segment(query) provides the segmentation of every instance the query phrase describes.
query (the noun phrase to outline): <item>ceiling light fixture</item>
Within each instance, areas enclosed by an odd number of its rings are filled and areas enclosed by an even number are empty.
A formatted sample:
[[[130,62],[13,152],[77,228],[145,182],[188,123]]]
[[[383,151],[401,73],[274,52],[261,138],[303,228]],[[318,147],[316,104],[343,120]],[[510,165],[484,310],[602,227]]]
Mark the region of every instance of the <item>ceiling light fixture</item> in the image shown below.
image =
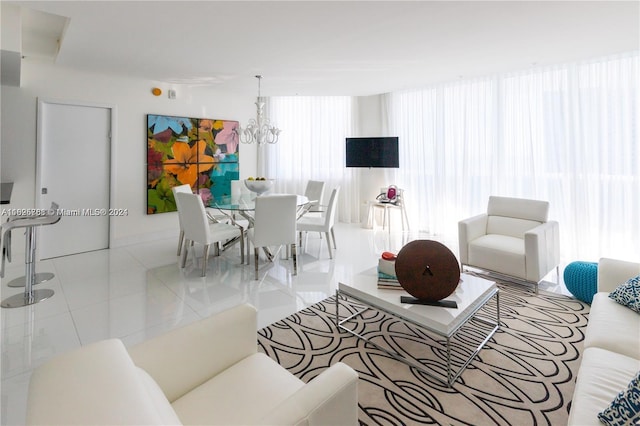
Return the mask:
[[[264,110],[265,102],[261,101],[260,90],[260,86],[262,75],[258,75],[254,76],[258,79],[258,96],[255,104],[257,108],[257,115],[256,119],[250,119],[246,127],[244,128],[238,127],[239,138],[242,143],[257,143],[258,145],[262,145],[266,143],[273,144],[277,143],[281,130],[276,127],[271,125],[270,120],[264,117]]]

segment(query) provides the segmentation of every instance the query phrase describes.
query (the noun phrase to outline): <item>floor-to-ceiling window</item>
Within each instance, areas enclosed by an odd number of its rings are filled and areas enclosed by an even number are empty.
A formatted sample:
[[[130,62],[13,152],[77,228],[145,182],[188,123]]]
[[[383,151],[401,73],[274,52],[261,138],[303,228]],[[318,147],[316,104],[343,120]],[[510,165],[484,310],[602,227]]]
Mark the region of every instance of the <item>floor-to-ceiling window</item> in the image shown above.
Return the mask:
[[[265,177],[277,178],[276,187],[279,191],[297,193],[303,193],[308,179],[324,181],[326,202],[332,189],[337,186],[341,186],[340,201],[338,205],[338,215],[340,220],[347,222],[359,221],[357,175],[353,170],[345,168],[344,156],[345,152],[345,138],[353,134],[352,116],[352,98],[345,96],[287,96],[268,98],[268,114],[282,131],[278,143],[261,147],[258,155]]]
[[[588,61],[452,82],[421,89],[382,95],[384,134],[400,136],[401,168],[392,171],[392,181],[407,191],[411,228],[438,234],[457,235],[457,220],[485,211],[489,194],[549,200],[551,204],[550,216],[561,223],[561,249],[563,261],[594,260],[601,256],[636,258],[640,256],[640,142],[638,138],[639,114],[639,54],[635,52]],[[339,220],[354,222],[360,221],[359,176],[353,169],[344,168],[344,139],[355,133],[354,99],[347,97],[296,97],[270,97],[268,104],[270,115],[284,131],[278,144],[260,148],[264,174],[278,179],[277,188],[283,191],[302,192],[308,179],[325,180],[328,188],[342,185]]]
[[[438,85],[424,89],[387,94],[384,98],[386,119],[390,133],[399,135],[402,144],[400,169],[396,173],[397,182],[411,195],[410,221],[421,229],[443,234],[457,233],[457,220],[485,211],[489,194],[550,200],[551,218],[559,221],[561,226],[561,249],[564,262],[577,259],[594,260],[601,256],[632,258],[640,256],[640,143],[638,139],[639,113],[639,55],[634,53],[584,62],[530,70]]]

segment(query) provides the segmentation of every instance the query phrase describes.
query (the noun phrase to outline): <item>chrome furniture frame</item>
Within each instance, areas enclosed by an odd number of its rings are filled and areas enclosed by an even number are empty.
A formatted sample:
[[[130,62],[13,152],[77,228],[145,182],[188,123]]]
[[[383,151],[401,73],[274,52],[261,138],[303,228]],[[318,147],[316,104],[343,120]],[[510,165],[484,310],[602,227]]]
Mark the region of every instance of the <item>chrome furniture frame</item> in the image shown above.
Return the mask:
[[[248,221],[246,232],[248,229],[253,227],[255,218],[251,213],[255,211],[255,202],[256,196],[250,193],[247,193],[224,198],[220,200],[213,200],[207,208],[214,208],[221,212],[229,211],[233,214],[237,213]],[[307,197],[302,195],[296,195],[296,202],[298,209],[297,220],[309,211],[304,208],[317,200],[311,200]],[[274,254],[266,247],[262,247],[263,251],[269,262],[274,260]],[[223,244],[223,251],[238,241],[234,239]],[[247,264],[249,264],[250,257],[249,250],[249,244],[246,244],[247,250],[246,254]],[[274,195],[270,193],[269,195]]]
[[[26,240],[25,249],[25,276],[14,280],[11,283],[24,281],[24,285],[25,289],[23,293],[14,295],[7,298],[0,303],[3,308],[11,308],[28,306],[49,298],[54,295],[54,291],[50,289],[45,289],[33,290],[33,286],[42,281],[37,281],[38,277],[35,271],[36,257],[36,227],[54,224],[58,222],[61,218],[59,211],[59,207],[56,203],[52,203],[50,210],[44,215],[24,217],[14,217],[10,221],[3,224],[2,233],[2,240],[8,239],[12,229],[25,228],[25,236]],[[4,276],[4,252],[3,254],[3,265],[0,271],[0,276]],[[54,274],[50,274],[51,279]]]
[[[451,327],[446,332],[432,325],[438,321],[430,317],[439,310],[445,310],[450,309],[445,307],[410,305],[417,310],[412,311],[405,308],[406,304],[400,304],[400,296],[409,294],[403,291],[394,289],[388,290],[377,289],[375,293],[383,293],[388,296],[393,295],[397,296],[398,303],[389,302],[390,298],[380,298],[372,292],[368,292],[366,288],[355,288],[339,282],[335,297],[336,313],[336,324],[339,330],[343,330],[369,343],[398,360],[423,372],[434,379],[444,382],[450,389],[466,368],[499,328],[500,316],[499,290],[494,282],[490,285],[467,306],[460,306],[464,311],[459,314]],[[445,339],[446,355],[446,380],[434,374],[433,369],[417,360],[406,357],[401,354],[388,349],[367,338],[366,333],[361,334],[343,325],[371,309],[381,311],[401,320],[419,327]],[[452,358],[452,340],[462,327],[472,319],[492,327],[481,342],[457,370],[453,371]],[[339,309],[341,296],[346,298],[353,299],[368,306],[340,320]],[[496,302],[496,314],[495,321],[477,316],[478,312],[495,296]],[[463,274],[463,280],[476,281],[477,277],[469,277]],[[373,278],[373,288],[378,286]]]

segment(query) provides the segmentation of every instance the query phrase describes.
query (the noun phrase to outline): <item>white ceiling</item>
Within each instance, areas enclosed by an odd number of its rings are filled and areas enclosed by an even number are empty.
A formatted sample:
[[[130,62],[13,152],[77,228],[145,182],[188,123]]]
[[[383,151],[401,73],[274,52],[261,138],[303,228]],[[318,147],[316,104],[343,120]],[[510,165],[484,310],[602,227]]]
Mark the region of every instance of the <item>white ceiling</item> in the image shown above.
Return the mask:
[[[263,74],[262,95],[370,95],[408,88],[419,88],[433,83],[583,59],[640,49],[640,1],[495,1],[444,2],[428,1],[217,1],[18,1],[9,3],[69,18],[56,60],[58,65],[94,72],[119,74],[164,82],[212,85],[221,89],[255,93],[257,85],[254,75]],[[34,25],[27,23],[22,32],[44,30],[43,22]],[[23,43],[23,53],[27,58],[31,54]],[[60,29],[59,21],[52,26]]]

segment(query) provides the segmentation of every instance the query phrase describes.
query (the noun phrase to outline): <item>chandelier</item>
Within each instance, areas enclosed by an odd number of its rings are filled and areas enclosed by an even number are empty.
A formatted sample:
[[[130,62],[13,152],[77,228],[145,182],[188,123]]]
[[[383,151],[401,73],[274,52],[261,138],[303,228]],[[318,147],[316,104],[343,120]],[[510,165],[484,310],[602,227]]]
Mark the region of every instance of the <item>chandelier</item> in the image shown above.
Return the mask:
[[[265,102],[261,101],[260,91],[261,75],[254,76],[258,79],[258,95],[257,100],[255,103],[257,110],[257,115],[256,119],[250,119],[246,127],[244,128],[239,127],[238,130],[240,142],[249,144],[252,143],[257,143],[258,145],[262,145],[266,143],[273,144],[277,143],[281,130],[276,127],[271,125],[270,120],[264,117],[264,110]]]

